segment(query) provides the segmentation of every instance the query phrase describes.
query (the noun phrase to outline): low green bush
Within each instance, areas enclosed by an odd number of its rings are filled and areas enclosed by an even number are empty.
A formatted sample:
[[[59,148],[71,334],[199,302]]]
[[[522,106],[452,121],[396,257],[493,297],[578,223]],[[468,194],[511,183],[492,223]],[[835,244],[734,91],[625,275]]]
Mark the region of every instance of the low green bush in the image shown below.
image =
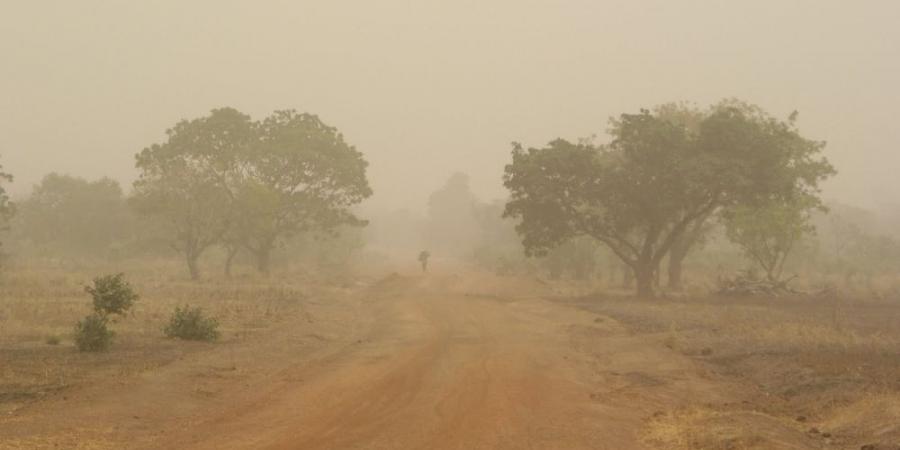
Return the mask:
[[[85,291],[93,297],[93,306],[95,311],[99,314],[106,315],[113,314],[124,315],[132,307],[134,303],[139,297],[133,290],[130,284],[124,280],[124,273],[113,274],[95,278],[92,285],[85,287]]]
[[[86,352],[95,352],[107,350],[111,343],[114,333],[107,328],[108,321],[107,317],[98,313],[92,313],[76,324],[75,331],[75,344],[79,351]]]
[[[115,314],[123,316],[130,310],[139,297],[133,290],[129,283],[124,280],[124,273],[114,274],[94,278],[92,285],[85,286],[85,291],[92,296],[94,312],[77,323],[75,327],[75,342],[78,349],[84,352],[94,352],[106,350],[111,344],[114,334],[108,327],[110,314]],[[55,343],[48,339],[47,343],[53,345],[59,344],[57,338]]]
[[[169,324],[165,327],[164,332],[167,337],[189,340],[206,341],[214,341],[219,338],[218,325],[218,321],[214,318],[204,316],[201,307],[192,308],[186,304],[184,307],[176,307],[175,311],[170,319]]]

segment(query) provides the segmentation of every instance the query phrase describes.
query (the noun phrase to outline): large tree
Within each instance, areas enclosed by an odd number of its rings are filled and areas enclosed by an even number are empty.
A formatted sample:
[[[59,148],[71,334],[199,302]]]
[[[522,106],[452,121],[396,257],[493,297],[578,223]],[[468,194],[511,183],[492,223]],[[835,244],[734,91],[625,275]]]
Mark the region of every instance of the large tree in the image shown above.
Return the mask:
[[[272,251],[285,239],[306,231],[330,233],[342,226],[360,226],[367,222],[356,217],[350,208],[372,195],[366,176],[367,163],[360,152],[345,142],[343,136],[336,128],[327,125],[314,115],[287,111],[277,111],[256,125],[257,138],[249,150],[241,155],[240,166],[244,169],[234,177],[238,181],[232,185],[235,204],[233,226],[227,235],[232,246],[243,246],[255,257],[258,270],[264,273],[269,271]]]
[[[586,142],[574,143],[559,139],[542,148],[525,148],[514,144],[511,163],[505,168],[504,185],[512,192],[504,215],[520,219],[518,230],[528,253],[541,254],[575,236],[588,235],[604,243],[634,272],[638,296],[653,296],[653,279],[662,260],[691,227],[723,207],[797,195],[817,195],[819,181],[833,173],[833,168],[819,155],[824,144],[803,138],[794,127],[795,114],[787,121],[777,120],[755,107],[732,100],[713,106],[693,134],[684,123],[666,119],[665,115],[644,110],[637,114],[624,114],[611,121],[612,142],[598,146]]]
[[[225,108],[215,110],[208,116],[192,120],[183,120],[167,131],[167,140],[161,144],[154,144],[136,155],[136,166],[141,172],[134,186],[133,203],[139,212],[163,218],[171,228],[170,245],[185,257],[191,278],[198,279],[200,275],[199,259],[205,250],[219,242],[232,224],[234,201],[230,186],[234,177],[244,169],[240,164],[240,156],[252,146],[256,137],[253,124],[249,117],[233,109]]]
[[[228,250],[226,273],[230,271],[231,260],[240,249],[251,251],[261,272],[268,272],[272,252],[281,240],[303,231],[330,231],[342,225],[360,225],[365,223],[350,212],[349,208],[372,195],[365,174],[367,164],[360,152],[346,143],[339,132],[311,114],[299,114],[294,111],[278,111],[260,122],[252,121],[250,117],[231,108],[216,109],[208,116],[179,123],[169,131],[167,142],[147,148],[137,155],[137,166],[142,172],[135,186],[134,202],[140,212],[167,218],[172,228],[171,245],[185,256],[192,279],[199,278],[198,258],[212,245],[224,245]]]
[[[683,265],[684,261],[691,252],[702,246],[715,226],[714,222],[710,220],[714,211],[710,211],[706,218],[702,217],[694,221],[687,227],[682,235],[675,240],[670,249],[667,261],[667,288],[673,291],[680,291],[683,287]]]

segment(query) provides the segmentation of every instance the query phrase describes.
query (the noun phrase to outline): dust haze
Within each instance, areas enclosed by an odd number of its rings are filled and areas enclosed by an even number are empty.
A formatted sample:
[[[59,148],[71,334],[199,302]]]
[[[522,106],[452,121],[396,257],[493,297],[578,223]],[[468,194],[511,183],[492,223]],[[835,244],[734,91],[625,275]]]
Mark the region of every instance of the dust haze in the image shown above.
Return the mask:
[[[894,124],[900,97],[900,3],[885,1],[512,1],[196,1],[121,2],[5,2],[0,24],[0,449],[44,448],[523,449],[896,449],[900,444],[900,258],[900,128]]]
[[[428,194],[455,171],[469,172],[475,193],[487,199],[504,197],[498,174],[507,160],[509,141],[538,144],[560,136],[582,137],[605,132],[608,116],[671,101],[693,101],[704,105],[728,97],[747,99],[780,116],[800,110],[804,133],[830,143],[825,153],[842,171],[825,189],[829,197],[870,207],[900,203],[893,167],[900,166],[900,136],[891,114],[900,98],[895,82],[900,76],[897,48],[900,8],[892,2],[755,2],[742,6],[715,2],[527,2],[501,0],[488,2],[156,2],[152,5],[87,2],[25,3],[9,4],[0,21],[0,50],[4,56],[1,142],[3,165],[17,174],[13,192],[23,196],[46,172],[55,171],[91,178],[111,175],[125,184],[134,179],[133,155],[178,120],[198,116],[216,107],[231,106],[256,116],[287,107],[316,113],[341,130],[370,160],[375,203],[388,208],[411,207],[422,210]]]

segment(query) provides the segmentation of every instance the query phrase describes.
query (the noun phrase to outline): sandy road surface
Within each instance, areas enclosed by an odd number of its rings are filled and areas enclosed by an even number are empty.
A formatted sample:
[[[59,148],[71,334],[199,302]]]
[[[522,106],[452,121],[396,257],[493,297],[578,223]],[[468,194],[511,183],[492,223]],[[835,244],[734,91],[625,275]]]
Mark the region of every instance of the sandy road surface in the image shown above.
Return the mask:
[[[225,354],[220,351],[154,371],[124,385],[79,393],[66,404],[77,406],[58,413],[49,404],[14,423],[0,424],[0,436],[18,426],[17,443],[54,443],[54,432],[88,448],[149,448],[420,449],[615,449],[644,448],[641,438],[644,423],[655,411],[672,409],[684,401],[721,400],[724,384],[706,378],[690,361],[653,342],[638,340],[610,319],[541,299],[527,287],[497,287],[479,278],[436,276],[410,277],[393,276],[359,293],[330,318],[332,335],[312,339],[303,324],[289,325],[226,356],[238,365],[255,367],[236,376],[221,369]]]

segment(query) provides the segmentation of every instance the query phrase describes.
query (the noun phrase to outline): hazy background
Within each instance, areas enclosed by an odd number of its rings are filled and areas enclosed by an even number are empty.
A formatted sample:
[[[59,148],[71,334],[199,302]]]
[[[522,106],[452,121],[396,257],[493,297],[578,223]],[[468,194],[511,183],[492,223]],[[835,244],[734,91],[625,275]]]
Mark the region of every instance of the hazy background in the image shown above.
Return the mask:
[[[605,131],[608,116],[669,101],[688,100],[704,105],[732,95],[753,102],[782,117],[797,109],[803,134],[830,142],[826,153],[841,173],[826,185],[826,197],[869,207],[900,203],[900,128],[895,124],[900,97],[900,3],[889,1],[744,1],[485,1],[148,1],[2,1],[0,32],[0,164],[17,177],[12,193],[23,196],[46,172],[55,171],[91,178],[110,175],[128,185],[134,175],[133,154],[160,139],[178,119],[198,117],[217,107],[230,105],[259,118],[276,109],[293,108],[318,114],[367,155],[376,207],[423,209],[428,195],[457,170],[469,172],[475,194],[487,199],[505,196],[499,180],[513,140],[536,146],[558,136],[575,138]]]

